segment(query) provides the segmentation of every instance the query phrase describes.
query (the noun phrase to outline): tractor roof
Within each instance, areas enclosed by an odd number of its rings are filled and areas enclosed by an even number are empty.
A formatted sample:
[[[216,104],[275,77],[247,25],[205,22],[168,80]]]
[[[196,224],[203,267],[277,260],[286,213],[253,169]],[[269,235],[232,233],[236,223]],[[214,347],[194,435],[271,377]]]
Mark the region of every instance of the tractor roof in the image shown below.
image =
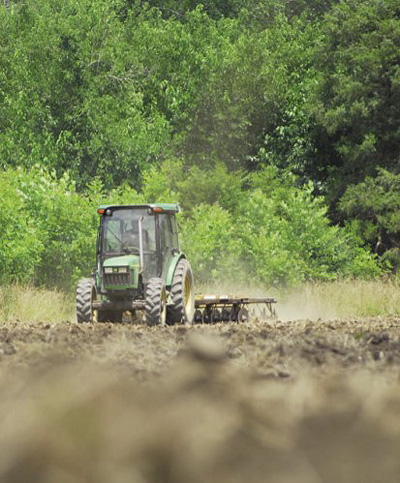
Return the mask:
[[[100,205],[97,209],[106,209],[104,210],[110,209],[114,210],[115,209],[138,209],[149,208],[153,210],[158,208],[160,212],[175,213],[180,213],[180,208],[178,203],[153,203],[149,204],[125,205]]]

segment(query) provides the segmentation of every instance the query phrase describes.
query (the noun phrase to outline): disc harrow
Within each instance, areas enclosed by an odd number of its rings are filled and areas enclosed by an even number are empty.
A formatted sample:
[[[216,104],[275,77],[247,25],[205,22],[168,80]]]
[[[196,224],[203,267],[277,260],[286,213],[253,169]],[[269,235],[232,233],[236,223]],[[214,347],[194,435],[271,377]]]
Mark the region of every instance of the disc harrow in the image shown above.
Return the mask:
[[[194,322],[197,323],[237,322],[247,322],[250,316],[250,312],[255,315],[257,309],[260,317],[265,318],[270,318],[275,319],[277,316],[275,308],[273,306],[277,301],[273,298],[258,298],[234,297],[227,295],[197,295],[195,301],[195,309]]]

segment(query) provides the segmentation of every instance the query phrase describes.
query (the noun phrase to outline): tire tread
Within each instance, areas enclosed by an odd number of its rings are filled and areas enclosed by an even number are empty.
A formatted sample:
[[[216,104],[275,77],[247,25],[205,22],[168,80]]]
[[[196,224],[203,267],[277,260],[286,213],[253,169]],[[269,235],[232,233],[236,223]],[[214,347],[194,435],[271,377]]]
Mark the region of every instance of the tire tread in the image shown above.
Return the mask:
[[[76,301],[77,319],[78,323],[88,322],[92,322],[92,302],[93,282],[91,278],[87,278],[79,280],[77,288],[76,297]]]
[[[193,276],[189,262],[183,257],[177,264],[173,278],[170,292],[172,301],[172,305],[168,306],[168,322],[171,324],[178,323],[186,319],[185,307],[184,304],[185,300],[184,293],[184,287],[185,275],[189,272],[192,279],[192,291],[193,289]],[[192,319],[187,322],[192,322]],[[194,316],[194,309],[193,314]]]
[[[162,304],[162,299],[161,294],[165,289],[164,282],[162,278],[155,277],[150,279],[147,285],[146,290],[145,306],[146,320],[146,324],[150,326],[159,325],[161,324]]]

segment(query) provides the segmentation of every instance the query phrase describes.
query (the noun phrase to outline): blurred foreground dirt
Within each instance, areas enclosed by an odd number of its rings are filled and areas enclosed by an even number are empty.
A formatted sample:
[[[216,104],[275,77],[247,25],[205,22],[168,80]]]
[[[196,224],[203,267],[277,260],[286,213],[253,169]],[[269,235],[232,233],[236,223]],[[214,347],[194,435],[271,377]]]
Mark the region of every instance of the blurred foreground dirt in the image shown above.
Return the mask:
[[[208,326],[150,328],[132,324],[78,325],[74,323],[41,324],[17,323],[0,325],[0,480],[14,482],[178,482],[255,482],[268,481],[280,483],[355,482],[398,482],[400,478],[400,318],[386,318],[319,321],[269,322],[256,321],[248,324],[219,324]]]

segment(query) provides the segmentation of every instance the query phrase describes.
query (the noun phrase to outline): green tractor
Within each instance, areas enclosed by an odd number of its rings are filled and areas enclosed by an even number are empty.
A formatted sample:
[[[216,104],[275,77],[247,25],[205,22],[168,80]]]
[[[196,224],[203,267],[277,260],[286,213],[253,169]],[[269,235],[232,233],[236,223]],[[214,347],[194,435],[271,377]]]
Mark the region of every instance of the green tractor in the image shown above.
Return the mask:
[[[97,211],[101,216],[96,249],[96,263],[92,278],[81,279],[78,284],[76,297],[77,317],[78,322],[107,321],[117,322],[122,320],[124,313],[129,312],[134,314],[136,310],[144,311],[146,323],[152,325],[174,324],[181,322],[192,323],[195,310],[194,283],[192,271],[189,263],[180,249],[175,215],[179,212],[179,206],[175,204],[145,204],[143,205],[115,205],[101,206]]]

